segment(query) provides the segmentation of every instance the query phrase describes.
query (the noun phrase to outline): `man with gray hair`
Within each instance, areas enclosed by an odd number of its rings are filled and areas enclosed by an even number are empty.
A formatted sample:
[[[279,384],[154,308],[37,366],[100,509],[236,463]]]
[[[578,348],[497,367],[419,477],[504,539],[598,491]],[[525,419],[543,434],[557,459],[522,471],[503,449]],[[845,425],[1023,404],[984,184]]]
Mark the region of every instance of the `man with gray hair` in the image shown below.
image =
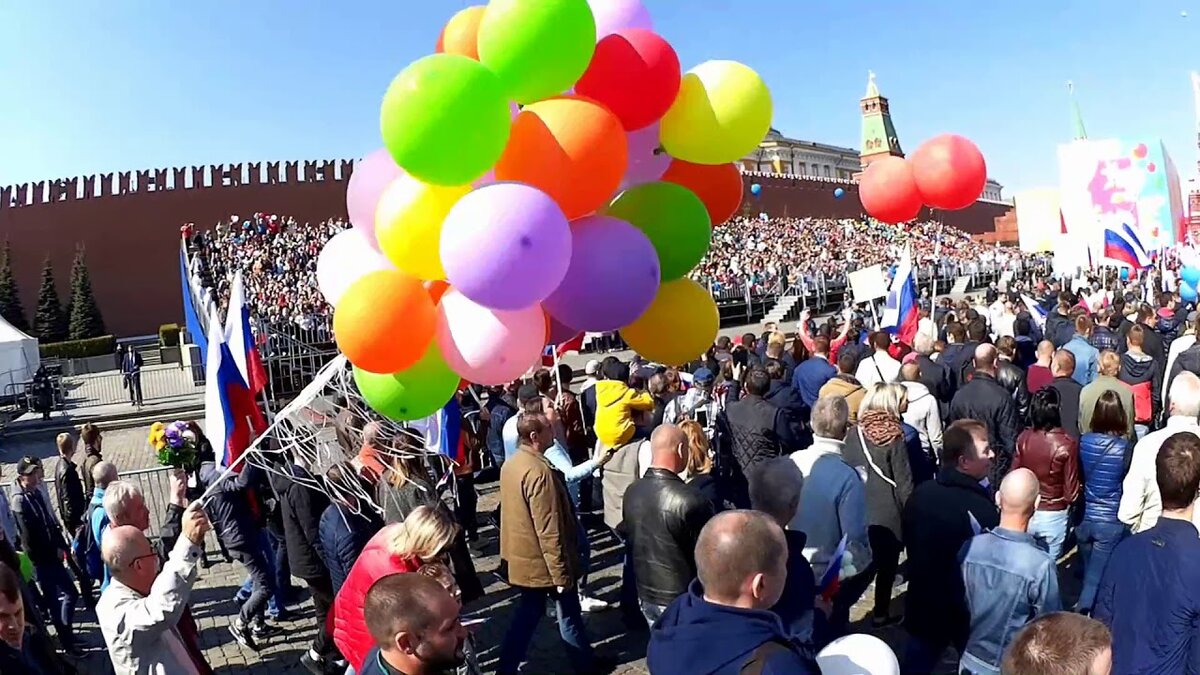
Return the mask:
[[[791,454],[790,459],[799,469],[806,487],[800,494],[799,512],[792,517],[787,527],[806,536],[802,554],[811,563],[816,578],[823,576],[842,540],[846,539],[845,555],[841,564],[843,579],[858,575],[866,571],[872,560],[868,535],[865,479],[843,459],[844,440],[849,424],[849,409],[846,400],[838,395],[819,399],[813,409],[811,417],[814,439],[811,447]]]
[[[811,565],[802,553],[807,539],[803,532],[784,529],[788,553],[787,579],[781,598],[771,609],[779,616],[791,638],[806,644],[812,640],[814,624],[814,599],[816,595],[816,582]],[[790,458],[782,457],[770,460],[754,470],[749,477],[749,493],[752,508],[768,515],[783,528],[787,527],[798,511],[804,482],[803,474]]]
[[[1178,374],[1171,383],[1169,393],[1169,416],[1163,429],[1145,435],[1136,445],[1124,481],[1118,516],[1120,521],[1130,526],[1135,534],[1150,528],[1157,523],[1162,511],[1162,503],[1157,483],[1156,460],[1160,449],[1166,439],[1182,431],[1187,431],[1200,436],[1200,377],[1187,371]],[[1200,509],[1193,517],[1193,522],[1200,530]]]
[[[940,410],[944,416],[953,394],[952,384],[948,376],[946,368],[940,363],[932,358],[934,351],[934,338],[919,332],[914,338],[913,348],[916,355],[915,362],[919,368],[920,374],[920,381],[939,402]]]

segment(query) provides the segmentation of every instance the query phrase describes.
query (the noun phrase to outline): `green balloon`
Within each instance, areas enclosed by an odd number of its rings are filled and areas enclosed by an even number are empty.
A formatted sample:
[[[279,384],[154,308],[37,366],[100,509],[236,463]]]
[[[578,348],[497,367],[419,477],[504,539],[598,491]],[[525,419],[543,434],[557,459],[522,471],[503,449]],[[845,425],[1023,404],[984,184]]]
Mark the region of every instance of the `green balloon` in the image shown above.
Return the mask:
[[[398,373],[387,375],[374,374],[355,367],[353,372],[356,385],[370,407],[380,414],[397,421],[407,421],[419,419],[429,416],[444,406],[454,394],[461,379],[446,364],[434,343],[419,361],[409,368]]]
[[[707,209],[699,197],[689,189],[674,183],[660,181],[637,185],[622,192],[612,201],[605,211],[607,215],[629,222],[643,231],[656,249],[659,258],[662,283],[683,277],[698,264],[708,251],[712,228]]]
[[[499,76],[508,95],[518,103],[525,104],[563,93],[571,88],[587,69],[595,48],[597,27],[587,0],[493,0],[488,3],[478,29],[477,44],[480,61]]]
[[[460,55],[434,54],[417,60],[400,72],[388,87],[382,102],[380,120],[383,142],[396,163],[415,179],[435,185],[454,186],[467,184],[484,175],[499,159],[508,141],[511,122],[511,114],[501,81],[489,70],[477,61]]]

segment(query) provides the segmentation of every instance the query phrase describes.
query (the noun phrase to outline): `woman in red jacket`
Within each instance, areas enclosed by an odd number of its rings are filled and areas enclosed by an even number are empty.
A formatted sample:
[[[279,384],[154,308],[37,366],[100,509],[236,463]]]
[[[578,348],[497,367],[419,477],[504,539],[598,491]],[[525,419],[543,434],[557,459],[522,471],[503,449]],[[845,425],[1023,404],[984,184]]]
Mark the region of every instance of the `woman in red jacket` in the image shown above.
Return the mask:
[[[443,512],[424,505],[413,510],[404,522],[389,525],[380,531],[369,541],[356,561],[337,596],[331,614],[334,640],[341,653],[356,672],[361,672],[364,659],[375,643],[365,624],[363,608],[367,592],[378,579],[392,574],[414,572],[426,563],[436,561],[445,562],[446,554],[452,545],[457,534],[457,525]]]

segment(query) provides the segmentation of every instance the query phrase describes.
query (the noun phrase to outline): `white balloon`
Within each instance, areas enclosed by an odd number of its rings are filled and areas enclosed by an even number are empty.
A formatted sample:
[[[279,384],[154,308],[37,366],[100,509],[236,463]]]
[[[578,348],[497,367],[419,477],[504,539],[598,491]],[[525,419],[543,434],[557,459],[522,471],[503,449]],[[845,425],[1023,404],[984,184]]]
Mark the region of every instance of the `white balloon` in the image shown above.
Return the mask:
[[[372,247],[361,229],[357,228],[350,228],[336,235],[325,244],[318,257],[316,272],[318,287],[330,305],[336,306],[344,292],[358,279],[371,272],[396,268],[379,251]]]
[[[822,675],[899,675],[900,670],[897,658],[888,645],[877,637],[865,634],[852,634],[833,641],[818,654],[817,659]]]

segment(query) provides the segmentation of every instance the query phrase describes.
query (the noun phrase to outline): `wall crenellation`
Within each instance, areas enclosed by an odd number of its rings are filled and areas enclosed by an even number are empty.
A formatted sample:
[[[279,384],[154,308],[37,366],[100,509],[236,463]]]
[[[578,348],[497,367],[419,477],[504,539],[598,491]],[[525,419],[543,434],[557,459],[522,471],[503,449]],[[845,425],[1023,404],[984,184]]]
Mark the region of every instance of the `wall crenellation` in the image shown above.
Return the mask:
[[[152,192],[237,187],[248,185],[274,185],[348,180],[353,170],[355,160],[343,159],[285,161],[259,162],[166,168],[117,172],[114,184],[114,173],[45,180],[0,187],[0,210],[22,208],[55,203],[96,199]]]

